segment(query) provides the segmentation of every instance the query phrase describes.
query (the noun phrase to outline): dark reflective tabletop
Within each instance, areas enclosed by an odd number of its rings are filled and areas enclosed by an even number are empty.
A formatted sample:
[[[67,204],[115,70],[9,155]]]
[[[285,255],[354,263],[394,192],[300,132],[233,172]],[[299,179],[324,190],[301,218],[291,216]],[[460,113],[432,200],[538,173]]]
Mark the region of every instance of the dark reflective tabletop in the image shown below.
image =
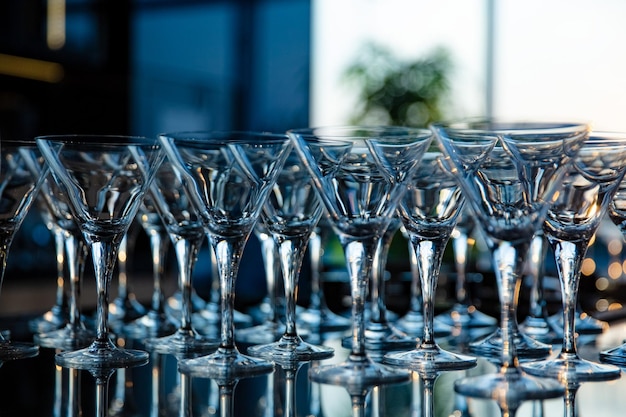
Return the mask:
[[[55,365],[53,350],[42,348],[36,358],[7,362],[1,367],[0,416],[89,416],[93,415],[128,416],[284,416],[324,416],[333,417],[357,415],[372,416],[430,416],[430,399],[434,416],[497,416],[501,413],[495,401],[462,397],[454,392],[453,383],[459,377],[497,371],[496,367],[485,359],[479,358],[477,367],[467,371],[443,372],[437,377],[431,393],[418,375],[412,374],[411,382],[373,387],[365,391],[361,403],[350,396],[345,387],[311,382],[308,377],[310,367],[341,361],[347,357],[349,351],[342,347],[341,338],[336,334],[322,342],[335,348],[335,357],[319,362],[304,362],[298,367],[286,369],[277,365],[272,373],[243,379],[219,386],[215,380],[191,377],[178,373],[176,356],[152,354],[149,364],[140,367],[115,370],[109,374],[95,376],[89,372],[66,369]],[[622,416],[626,401],[626,377],[608,382],[587,382],[580,385],[575,398],[575,410],[579,416]],[[578,338],[578,351],[581,357],[596,361],[600,350],[621,344],[626,334],[626,323],[614,322],[602,335]],[[564,415],[563,397],[541,401],[525,401],[517,411],[517,416],[547,416]],[[440,337],[440,345],[450,350],[464,350],[450,337]],[[141,341],[125,341],[127,347],[142,349]],[[19,318],[5,324],[18,328],[26,318]],[[560,345],[553,345],[553,355],[560,351]],[[246,352],[246,345],[239,344],[240,351]]]

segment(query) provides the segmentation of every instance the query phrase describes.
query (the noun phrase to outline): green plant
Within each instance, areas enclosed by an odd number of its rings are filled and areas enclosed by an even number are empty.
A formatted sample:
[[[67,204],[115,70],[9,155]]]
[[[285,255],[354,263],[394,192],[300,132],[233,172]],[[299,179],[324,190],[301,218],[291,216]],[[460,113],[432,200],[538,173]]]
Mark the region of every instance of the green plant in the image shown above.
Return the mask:
[[[372,43],[365,45],[355,62],[348,67],[343,75],[347,82],[356,86],[359,90],[357,107],[351,121],[356,124],[378,124],[427,126],[430,122],[443,119],[445,98],[450,89],[448,76],[452,66],[448,52],[442,48],[437,48],[426,56],[419,59],[406,61],[397,58],[388,49]]]

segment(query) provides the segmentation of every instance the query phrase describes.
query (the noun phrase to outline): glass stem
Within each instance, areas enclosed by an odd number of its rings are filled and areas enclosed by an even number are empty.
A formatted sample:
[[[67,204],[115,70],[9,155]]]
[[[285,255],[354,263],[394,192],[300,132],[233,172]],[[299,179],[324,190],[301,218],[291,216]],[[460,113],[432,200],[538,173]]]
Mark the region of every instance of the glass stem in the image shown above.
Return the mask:
[[[107,417],[109,414],[109,403],[108,399],[109,387],[109,383],[112,373],[108,373],[108,374],[100,376],[95,376],[96,384],[96,406],[95,415],[98,417]]]
[[[65,247],[66,231],[57,226],[54,226],[54,233],[57,273],[57,285],[55,306],[60,310],[64,307],[66,299],[65,290]]]
[[[549,237],[548,239],[553,249],[561,286],[563,310],[563,339],[561,355],[567,354],[576,355],[575,334],[575,322],[578,291],[580,276],[580,269],[588,244],[587,240],[580,240],[572,242],[564,241]]]
[[[220,284],[219,273],[217,263],[217,259],[214,248],[210,245],[211,265],[211,284],[209,298],[209,304],[213,305],[218,306],[220,302],[220,291],[221,293]],[[219,314],[219,308],[218,311]]]
[[[0,231],[0,288],[1,288],[6,270],[9,251],[15,232],[15,230],[8,229],[10,230]]]
[[[533,400],[532,403],[531,417],[545,417],[544,402],[543,400]]]
[[[519,293],[524,266],[525,256],[528,253],[530,242],[525,240],[515,242],[499,241],[492,249],[496,278],[499,285],[499,295],[501,306],[501,327],[502,341],[501,364],[502,370],[506,372],[509,369],[517,368],[518,364],[517,354],[513,338],[517,324],[517,320],[516,316]]]
[[[205,237],[202,233],[197,235],[185,238],[181,238],[174,240],[174,248],[179,268],[179,281],[178,283],[181,294],[181,323],[178,332],[192,332],[192,305],[191,301],[192,291],[192,281],[191,276],[198,257],[198,253]]]
[[[351,356],[365,357],[365,330],[364,315],[365,301],[369,284],[369,278],[371,274],[373,262],[373,255],[375,252],[380,238],[374,236],[366,239],[349,241],[343,244],[350,282],[352,305],[352,321],[353,319]]]
[[[219,388],[220,417],[232,417],[234,414],[234,394],[236,382],[232,382],[228,383],[219,383]]]
[[[54,390],[54,399],[52,415],[54,417],[61,417],[63,408],[63,395],[65,388],[63,382],[63,375],[66,370],[62,367],[55,367]],[[55,353],[62,352],[58,348]]]
[[[159,417],[159,410],[164,408],[167,406],[161,403],[163,398],[165,398],[166,394],[161,388],[165,385],[162,376],[161,369],[164,369],[165,363],[162,355],[153,351],[150,354],[151,374],[152,374],[151,385],[150,410],[149,417]]]
[[[540,232],[535,235],[531,244],[531,249],[529,254],[530,258],[530,271],[532,279],[532,284],[530,294],[530,304],[529,315],[536,318],[547,317],[546,304],[543,292],[543,283],[545,258],[547,254],[547,247],[545,244],[545,238],[543,232]]]
[[[396,225],[390,225],[387,229],[383,236],[378,242],[377,249],[374,256],[373,267],[371,276],[372,280],[371,285],[372,289],[371,300],[372,298],[371,309],[371,321],[374,323],[386,323],[385,284],[385,276],[387,259],[393,238],[399,226],[399,221]]]
[[[278,375],[276,372],[267,375],[265,395],[266,402],[265,403],[265,410],[261,417],[274,417],[281,412],[276,410],[276,406],[279,410],[281,406],[280,401],[276,401],[280,394],[278,388],[283,381],[279,380]]]
[[[118,261],[118,293],[117,298],[121,300],[126,300],[128,297],[127,274],[127,263],[126,265],[128,255],[127,251],[128,247],[128,236],[124,235],[119,246],[117,253],[121,255]]]
[[[190,417],[193,415],[192,398],[192,377],[184,373],[180,373],[180,379],[179,383],[180,391],[180,403],[179,412],[178,417]]]
[[[351,399],[352,409],[352,417],[366,417],[366,399],[368,392],[364,391],[359,393],[353,393],[350,395]]]
[[[285,308],[286,318],[285,316],[286,326],[283,337],[297,338],[296,323],[296,309],[299,273],[308,242],[308,235],[301,235],[296,237],[292,237],[285,239],[280,238],[276,240],[280,254],[280,258],[283,275],[286,304]]]
[[[322,270],[322,257],[323,255],[321,229],[317,227],[312,233],[309,239],[308,247],[310,260],[310,267],[311,271],[310,275],[311,287],[311,292],[309,306],[309,310],[320,311],[322,308],[322,304],[323,296],[320,277]]]
[[[82,371],[78,370],[79,369],[67,368],[68,378],[66,413],[66,417],[78,417],[83,415],[81,404],[81,377]]]
[[[284,383],[285,389],[285,394],[284,417],[297,417],[296,406],[297,403],[296,398],[296,392],[295,385],[297,373],[297,369],[285,369],[285,379]]]
[[[411,278],[410,312],[422,313],[423,303],[422,297],[421,282],[418,263],[415,251],[412,243],[410,237],[408,240],[408,246],[410,262]]]
[[[577,417],[576,406],[576,395],[578,391],[579,386],[574,384],[566,387],[564,397],[564,417]]]
[[[417,260],[421,282],[421,289],[423,300],[424,326],[421,347],[427,349],[436,347],[434,332],[434,307],[435,295],[442,258],[445,247],[450,236],[450,232],[441,230],[436,238],[430,237],[427,239],[416,234],[411,234],[412,249]]]
[[[433,376],[424,377],[420,376],[423,382],[423,395],[422,399],[423,411],[423,417],[434,417],[434,411],[435,407],[434,400],[434,387],[437,376],[431,377]]]
[[[110,402],[113,406],[110,406],[109,413],[115,415],[124,415],[130,408],[127,402],[129,395],[127,395],[130,387],[133,387],[131,382],[129,387],[128,374],[126,368],[118,368],[115,374],[115,382],[109,394],[113,393],[113,397]]]
[[[235,284],[241,259],[247,240],[247,236],[236,236],[225,238],[210,235],[209,239],[216,255],[220,284],[220,309],[221,313],[220,336],[220,349],[235,349],[234,338],[234,314]]]
[[[264,234],[263,238],[259,238],[261,245],[262,256],[264,264],[269,308],[267,321],[274,323],[277,323],[277,314],[276,310],[277,302],[277,297],[276,282],[280,267],[278,256],[276,254],[276,244],[270,236]]]
[[[68,234],[64,242],[67,260],[68,274],[70,278],[69,318],[69,324],[75,329],[81,325],[80,309],[81,283],[86,259],[88,255],[88,247],[80,235]]]
[[[452,244],[454,257],[455,269],[457,276],[455,288],[455,295],[457,303],[463,306],[469,306],[470,303],[467,291],[466,284],[467,260],[470,252],[469,237],[467,233],[461,229],[457,229],[457,233],[454,234],[452,238]]]
[[[502,404],[501,407],[501,417],[514,417],[516,416],[517,408],[512,408],[505,404]]]
[[[120,248],[121,237],[115,237],[109,241],[93,239],[91,247],[94,266],[94,271],[96,280],[97,298],[97,319],[96,338],[95,343],[106,344],[113,344],[109,339],[108,330],[108,312],[109,308],[108,301],[108,292],[118,254],[119,246]]]
[[[166,231],[159,230],[150,232],[150,242],[152,255],[153,269],[153,290],[151,304],[151,308],[154,312],[161,313],[164,311],[164,295],[162,290],[161,281],[165,273],[165,268],[168,250],[171,243],[171,241]]]

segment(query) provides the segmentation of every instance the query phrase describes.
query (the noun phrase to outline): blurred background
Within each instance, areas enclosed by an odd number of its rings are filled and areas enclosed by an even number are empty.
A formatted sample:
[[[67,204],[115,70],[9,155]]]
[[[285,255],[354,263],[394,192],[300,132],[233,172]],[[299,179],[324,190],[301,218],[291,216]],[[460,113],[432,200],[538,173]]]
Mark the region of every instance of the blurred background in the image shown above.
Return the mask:
[[[422,125],[436,119],[495,115],[520,119],[560,119],[592,121],[597,129],[626,130],[626,48],[625,1],[614,0],[591,3],[583,0],[524,1],[494,0],[208,0],[3,0],[0,4],[0,136],[28,137],[58,133],[106,133],[151,135],[174,130],[226,129],[282,131],[296,127],[352,123],[384,123]],[[14,241],[4,288],[41,277],[51,289],[43,303],[53,302],[55,268],[52,238],[34,209]],[[591,295],[587,308],[605,312],[622,308],[618,290],[626,280],[621,253],[621,233],[610,223],[602,230],[602,247],[593,250],[602,268],[587,270],[595,279],[582,288]],[[239,283],[241,303],[256,303],[263,278],[243,274]],[[248,271],[262,271],[257,241],[251,238],[244,267]],[[146,272],[150,269],[145,237],[139,237],[134,267]],[[399,271],[408,271],[404,243],[398,243],[389,261]],[[201,261],[199,275],[211,269]],[[9,308],[2,299],[0,313]]]

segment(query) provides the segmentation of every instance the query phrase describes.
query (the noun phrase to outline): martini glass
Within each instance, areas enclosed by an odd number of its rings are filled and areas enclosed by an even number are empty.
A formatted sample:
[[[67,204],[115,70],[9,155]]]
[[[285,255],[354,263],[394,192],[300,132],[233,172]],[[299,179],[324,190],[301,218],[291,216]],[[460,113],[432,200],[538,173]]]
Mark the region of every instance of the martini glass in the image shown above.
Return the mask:
[[[524,374],[519,366],[518,347],[515,337],[515,319],[517,300],[526,257],[535,233],[542,226],[551,203],[556,200],[564,175],[588,136],[589,126],[585,124],[515,122],[511,123],[487,120],[453,123],[437,123],[432,126],[442,150],[449,158],[452,170],[460,184],[474,216],[482,229],[493,258],[501,305],[500,333],[502,341],[500,351],[500,372],[462,378],[455,382],[455,390],[462,395],[481,398],[492,398],[509,405],[512,415],[523,400],[553,398],[563,395],[563,389],[555,380],[543,379]]]
[[[42,169],[45,163],[40,152],[36,145],[23,154],[31,170],[45,176],[38,194],[40,205],[40,210],[45,214],[46,222],[51,224],[56,231],[54,236],[61,237],[61,250],[57,247],[57,261],[64,275],[66,265],[70,286],[70,291],[68,299],[68,321],[60,328],[40,332],[34,335],[34,339],[37,344],[43,347],[64,350],[74,350],[89,345],[95,337],[95,331],[87,327],[82,318],[80,308],[80,289],[85,263],[89,254],[87,245],[70,209],[68,199],[58,186],[47,169]],[[58,277],[58,281],[65,281],[64,277]]]
[[[522,369],[534,375],[559,378],[563,375],[585,376],[589,381],[595,378],[602,378],[606,375],[619,375],[620,371],[616,366],[596,363],[582,358],[576,352],[575,315],[581,271],[581,265],[587,251],[589,244],[606,212],[609,204],[626,172],[626,134],[606,132],[592,132],[575,159],[574,164],[569,167],[557,200],[550,209],[543,228],[547,240],[552,247],[560,280],[564,315],[563,340],[561,353],[555,358],[524,364]]]
[[[3,281],[11,244],[15,235],[31,207],[48,171],[47,165],[32,167],[30,163],[30,155],[38,149],[33,141],[20,141],[8,140],[3,138],[0,142],[0,228],[1,232],[0,237],[0,286]],[[6,361],[35,357],[39,351],[38,346],[25,342],[11,341],[0,332],[0,364]]]
[[[349,356],[344,362],[312,368],[309,372],[310,378],[315,382],[342,384],[374,385],[384,383],[408,381],[408,373],[396,371],[374,362],[366,353],[364,308],[366,295],[378,245],[395,214],[396,208],[406,189],[406,184],[432,139],[432,133],[428,130],[397,127],[337,127],[291,130],[289,134],[304,164],[311,174],[332,226],[343,248],[350,280],[352,304],[352,343]],[[333,152],[324,146],[325,140],[348,141],[352,144],[341,151]]]
[[[330,358],[335,350],[326,346],[320,346],[304,342],[297,332],[296,307],[298,288],[298,278],[311,234],[323,213],[323,207],[315,191],[310,173],[304,169],[297,153],[293,150],[287,158],[265,203],[260,220],[272,237],[278,251],[283,279],[285,299],[285,330],[280,339],[272,343],[253,346],[248,349],[249,354],[274,360],[298,361]],[[345,148],[344,144],[329,141],[324,145],[330,152],[334,152],[333,147]]]
[[[108,291],[117,258],[120,243],[134,218],[156,170],[164,156],[156,139],[122,136],[55,135],[37,137],[37,143],[58,185],[69,201],[71,210],[91,250],[97,287],[96,339],[87,347],[79,350],[62,352],[55,355],[58,365],[79,369],[89,369],[109,367],[126,367],[144,365],[148,358],[148,352],[117,347],[110,338],[108,323]]]
[[[423,157],[408,186],[408,190],[398,206],[398,214],[410,238],[412,254],[417,260],[422,288],[424,323],[422,339],[415,349],[405,352],[390,353],[384,356],[383,362],[393,365],[418,371],[436,371],[469,369],[476,365],[476,358],[450,352],[440,348],[435,340],[434,323],[434,302],[436,288],[444,251],[454,229],[465,202],[457,182],[446,166],[443,153],[433,146]]]
[[[532,164],[539,166],[539,173],[531,172],[527,174],[522,171],[518,174],[513,173],[513,168],[521,162],[517,156],[509,158],[509,149],[496,140],[496,145],[491,154],[481,155],[487,159],[478,161],[492,171],[491,175],[497,178],[500,174],[505,179],[501,181],[509,181],[509,176],[514,176],[513,181],[519,181],[520,185],[511,186],[509,190],[516,191],[516,195],[486,196],[484,205],[500,205],[500,199],[505,205],[491,218],[487,217],[480,225],[488,233],[497,233],[501,230],[515,230],[519,228],[525,228],[524,232],[528,233],[531,227],[535,226],[535,218],[530,218],[528,222],[516,220],[511,223],[506,220],[509,211],[519,217],[524,210],[516,210],[515,204],[520,204],[513,199],[521,193],[526,204],[531,207],[529,211],[543,214],[548,201],[543,201],[537,205],[534,199],[544,198],[542,195],[533,195],[531,200],[525,197],[526,182],[532,181],[532,175],[542,175],[542,163],[533,161]],[[507,322],[502,324],[491,333],[470,343],[468,349],[470,353],[496,361],[502,358],[503,345],[507,343],[502,331],[505,325],[510,332],[515,348],[516,357],[522,360],[534,360],[543,359],[549,356],[551,352],[551,345],[546,344],[532,338],[520,331],[517,319],[517,306],[519,295],[519,288],[516,284],[513,288],[513,297],[511,306],[501,306],[501,313],[510,310],[507,314]],[[535,133],[534,125],[539,129],[537,135],[543,134],[545,128],[549,129],[550,124],[544,123],[535,124],[528,122],[514,123],[513,129],[515,139],[524,139],[524,130],[529,130],[532,137]],[[487,244],[493,257],[501,239],[495,240],[489,235]],[[504,292],[499,266],[495,272],[500,297]],[[520,247],[522,263],[527,264],[527,254],[531,247]],[[488,207],[484,208],[477,203],[472,203],[473,206],[479,207],[483,212],[492,210]],[[514,283],[518,282],[519,275],[523,272],[515,271]],[[502,125],[508,128],[506,123],[497,122],[493,124],[498,128]],[[497,158],[504,158],[500,165],[492,163]],[[554,191],[552,189],[544,190],[540,188],[534,193]],[[552,177],[539,178],[549,184]],[[487,229],[486,224],[493,229],[500,228],[493,232]],[[480,192],[480,188],[475,186],[473,193]],[[532,243],[532,237],[528,242],[523,239],[523,244]],[[529,147],[536,145],[532,142],[525,145]],[[505,236],[510,241],[514,241],[512,237]],[[483,175],[479,169],[477,176]],[[484,222],[491,221],[494,226]],[[537,232],[533,229],[533,236]],[[521,180],[521,175],[526,175]],[[541,188],[541,183],[536,185]],[[532,157],[522,156],[531,159]]]
[[[198,257],[198,253],[206,238],[202,223],[192,203],[189,188],[189,182],[179,174],[167,157],[158,170],[150,189],[150,195],[154,204],[154,208],[162,220],[169,234],[176,257],[178,268],[178,290],[181,295],[180,320],[179,325],[174,333],[167,335],[155,335],[146,341],[146,345],[149,349],[162,354],[189,355],[196,353],[205,353],[215,350],[217,342],[211,338],[201,335],[196,329],[192,320],[192,276]]]
[[[273,369],[273,364],[263,359],[256,358],[240,353],[235,344],[234,310],[235,292],[235,283],[243,251],[291,147],[291,143],[285,135],[249,132],[184,132],[160,135],[161,140],[172,163],[190,186],[192,201],[202,220],[205,231],[216,256],[220,283],[220,302],[221,308],[220,343],[216,352],[196,358],[179,361],[179,369],[183,372],[193,372],[199,368],[209,377],[233,377],[263,373]]]

